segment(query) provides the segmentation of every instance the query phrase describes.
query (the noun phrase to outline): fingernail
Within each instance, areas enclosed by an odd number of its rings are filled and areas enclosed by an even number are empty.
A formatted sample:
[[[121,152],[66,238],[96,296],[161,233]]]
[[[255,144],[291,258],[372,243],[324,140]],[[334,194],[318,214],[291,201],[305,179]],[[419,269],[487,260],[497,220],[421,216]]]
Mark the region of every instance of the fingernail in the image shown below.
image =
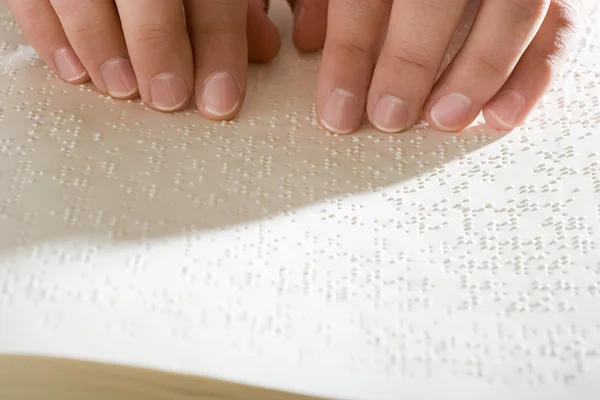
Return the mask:
[[[158,110],[168,112],[177,110],[186,105],[190,97],[190,92],[187,82],[183,79],[171,73],[163,73],[153,78],[150,84],[150,93],[152,105]]]
[[[521,94],[511,89],[510,91],[504,92],[488,104],[485,111],[486,120],[496,128],[509,130],[514,129],[519,122],[525,105],[525,99]]]
[[[138,88],[135,74],[131,62],[126,59],[118,58],[107,61],[101,68],[101,74],[110,96],[117,98],[127,98],[132,96],[138,92]]]
[[[240,90],[236,80],[233,75],[227,72],[218,72],[211,75],[205,84],[203,94],[203,106],[205,111],[210,114],[219,117],[224,117],[232,114],[238,106],[240,101]]]
[[[408,107],[403,101],[396,97],[387,95],[380,97],[373,111],[372,118],[372,122],[375,127],[381,131],[391,133],[399,132],[406,129],[408,121]]]
[[[60,77],[68,82],[76,82],[87,76],[87,72],[79,59],[71,47],[67,46],[56,50],[54,54],[55,66]]]
[[[341,134],[347,134],[353,132],[360,124],[362,117],[362,113],[359,107],[358,99],[348,91],[341,89],[336,89],[329,94],[321,113],[321,122],[326,129],[334,133]]]
[[[468,122],[471,113],[472,103],[468,97],[459,93],[452,93],[440,98],[430,111],[432,120],[438,128],[447,131],[454,131],[463,128]]]

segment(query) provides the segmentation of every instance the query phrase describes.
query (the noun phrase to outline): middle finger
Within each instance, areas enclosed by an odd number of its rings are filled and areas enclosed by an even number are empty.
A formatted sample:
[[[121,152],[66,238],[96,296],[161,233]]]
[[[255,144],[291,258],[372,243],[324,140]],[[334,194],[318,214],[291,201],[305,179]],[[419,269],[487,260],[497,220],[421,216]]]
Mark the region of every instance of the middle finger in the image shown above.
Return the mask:
[[[190,42],[186,28],[183,8],[181,0],[116,0],[127,45],[137,78],[141,96],[143,100],[157,110],[167,112],[175,111],[185,108],[190,100],[194,81],[192,52]]]

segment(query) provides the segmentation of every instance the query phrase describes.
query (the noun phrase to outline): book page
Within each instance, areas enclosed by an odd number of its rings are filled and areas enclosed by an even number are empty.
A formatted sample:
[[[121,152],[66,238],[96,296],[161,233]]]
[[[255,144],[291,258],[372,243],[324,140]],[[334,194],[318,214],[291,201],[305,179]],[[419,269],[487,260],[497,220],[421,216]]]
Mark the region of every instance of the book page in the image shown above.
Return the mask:
[[[273,15],[283,34],[284,49],[271,64],[251,67],[247,99],[241,114],[234,122],[212,123],[192,109],[175,115],[158,114],[136,100],[123,103],[97,93],[90,85],[70,86],[58,80],[27,45],[5,6],[1,6],[0,95],[0,353],[63,357],[151,368],[324,397],[351,399],[428,399],[448,397],[460,399],[594,399],[600,391],[600,72],[600,13],[594,0],[585,0],[589,10],[575,49],[549,93],[525,125],[509,133],[499,133],[478,122],[461,135],[440,134],[423,125],[401,135],[381,134],[365,125],[357,135],[333,136],[321,130],[315,120],[314,99],[320,55],[300,55],[290,44],[290,14],[283,2],[275,2]]]

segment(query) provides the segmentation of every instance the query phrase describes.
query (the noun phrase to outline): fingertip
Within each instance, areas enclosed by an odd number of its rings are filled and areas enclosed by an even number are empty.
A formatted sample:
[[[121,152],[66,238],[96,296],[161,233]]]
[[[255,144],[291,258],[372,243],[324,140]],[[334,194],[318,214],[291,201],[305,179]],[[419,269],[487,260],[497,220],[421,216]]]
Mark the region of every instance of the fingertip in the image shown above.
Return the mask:
[[[75,85],[78,85],[87,83],[91,81],[91,79],[88,73],[86,71],[86,73],[81,76],[81,77],[70,80],[68,80],[64,78],[61,77],[62,80],[67,83]]]
[[[526,103],[524,98],[520,93],[515,90],[509,90],[499,94],[486,105],[483,110],[483,115],[488,125],[489,125],[498,130],[505,131],[509,131],[515,128],[520,124]]]
[[[71,46],[66,46],[59,49],[54,52],[54,68],[57,75],[67,83],[76,84],[84,83],[90,80],[90,76]]]
[[[434,102],[425,114],[427,123],[432,127],[439,131],[453,133],[460,132],[470,125],[473,119],[473,102],[469,97],[461,93],[454,92],[444,95]]]
[[[166,113],[173,113],[186,109],[190,101],[192,92],[188,83],[184,78],[172,73],[162,73],[151,79],[149,86],[149,101],[147,103],[156,110]]]
[[[251,3],[248,9],[248,22],[247,29],[248,51],[248,61],[258,63],[264,63],[269,61],[276,57],[281,47],[281,38],[278,29],[268,17],[262,7],[254,6]]]
[[[197,97],[196,101],[198,109],[203,115],[209,119],[217,121],[231,120],[238,114],[242,101],[242,91],[236,79],[232,73],[225,71],[218,71],[209,76],[204,83],[201,96]]]
[[[299,2],[296,6],[294,12],[294,21],[293,42],[295,47],[302,52],[314,52],[322,49],[325,43],[327,22],[327,1],[311,2],[305,0]]]
[[[100,69],[100,73],[104,86],[104,91],[100,88],[98,89],[116,99],[125,100],[129,100],[139,96],[139,89],[135,73],[130,60],[123,58],[113,58],[103,64],[103,65]]]
[[[329,93],[318,116],[319,124],[326,130],[332,133],[340,135],[345,135],[353,133],[357,131],[361,124],[363,116],[363,108],[357,97],[352,93],[344,89],[338,88]]]
[[[483,114],[486,124],[492,128],[498,131],[510,131],[516,127],[508,124],[500,118],[498,116],[494,111],[487,108],[483,110]]]

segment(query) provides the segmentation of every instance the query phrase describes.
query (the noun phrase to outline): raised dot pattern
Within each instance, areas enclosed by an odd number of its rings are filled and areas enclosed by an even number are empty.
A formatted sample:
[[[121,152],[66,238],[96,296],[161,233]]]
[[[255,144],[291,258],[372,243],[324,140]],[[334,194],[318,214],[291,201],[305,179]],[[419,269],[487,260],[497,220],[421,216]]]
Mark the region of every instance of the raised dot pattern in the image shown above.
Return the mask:
[[[0,352],[19,351],[112,360],[221,377],[342,398],[432,398],[452,389],[455,398],[569,398],[592,399],[600,388],[600,135],[599,10],[588,0],[590,12],[577,45],[557,81],[526,125],[506,135],[477,124],[461,135],[439,134],[422,125],[401,135],[382,135],[366,126],[358,135],[336,137],[318,129],[313,102],[318,63],[317,55],[299,56],[289,45],[272,64],[251,68],[248,96],[242,114],[234,122],[212,123],[191,110],[175,115],[158,114],[137,101],[122,102],[100,95],[89,85],[69,86],[56,79],[25,43],[8,12],[2,7],[0,60]],[[289,18],[277,4],[274,15],[282,26]],[[289,26],[282,28],[289,43]]]

